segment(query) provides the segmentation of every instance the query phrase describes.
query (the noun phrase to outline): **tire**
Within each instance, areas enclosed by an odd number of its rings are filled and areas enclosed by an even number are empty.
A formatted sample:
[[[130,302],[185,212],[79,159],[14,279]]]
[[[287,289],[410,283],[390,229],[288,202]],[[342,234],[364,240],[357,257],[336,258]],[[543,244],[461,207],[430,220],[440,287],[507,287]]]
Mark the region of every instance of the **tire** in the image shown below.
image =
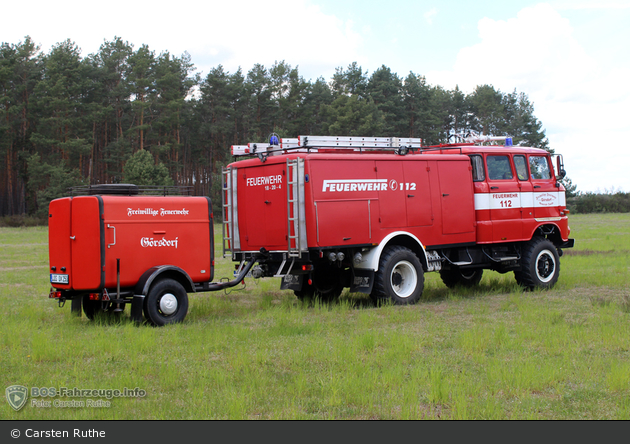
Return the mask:
[[[303,290],[299,291],[294,291],[295,295],[299,301],[319,299],[323,302],[330,302],[335,300],[339,298],[344,288],[335,288],[330,290],[326,292],[321,292],[314,288],[314,285],[309,286],[305,283]]]
[[[543,289],[549,289],[553,287],[559,278],[560,266],[559,255],[556,248],[551,241],[541,237],[536,237],[526,244],[523,253],[521,260],[521,267],[520,271],[515,271],[515,278],[518,283],[523,286],[530,289],[540,288]]]
[[[420,298],[422,294],[424,286],[424,276],[422,266],[418,258],[412,251],[405,247],[399,246],[389,246],[384,249],[379,262],[379,269],[376,273],[373,290],[371,296],[376,302],[384,300],[390,300],[397,305],[406,305],[416,303]]]
[[[82,304],[83,311],[88,319],[93,320],[99,314],[110,316],[114,316],[122,314],[120,312],[114,312],[115,304],[112,302],[108,302],[103,309],[103,301],[93,300],[89,300],[89,294],[85,294],[83,297]],[[120,307],[124,310],[126,304],[122,303]]]
[[[454,288],[458,286],[469,288],[477,286],[482,279],[483,269],[468,269],[452,268],[447,270],[445,269],[440,270],[440,275],[443,282],[448,288]]]
[[[83,311],[88,319],[93,320],[97,312],[101,311],[101,301],[90,300],[88,293],[83,296],[82,305]]]
[[[323,262],[316,266],[312,276],[312,285],[308,285],[308,279],[304,279],[301,291],[294,291],[295,296],[300,300],[313,299],[320,299],[321,301],[328,302],[338,299],[343,290],[343,286],[340,273],[337,268]]]
[[[152,325],[161,326],[172,323],[182,322],[187,314],[188,308],[188,299],[187,294],[183,286],[178,282],[172,279],[162,279],[153,284],[144,302],[144,316]]]

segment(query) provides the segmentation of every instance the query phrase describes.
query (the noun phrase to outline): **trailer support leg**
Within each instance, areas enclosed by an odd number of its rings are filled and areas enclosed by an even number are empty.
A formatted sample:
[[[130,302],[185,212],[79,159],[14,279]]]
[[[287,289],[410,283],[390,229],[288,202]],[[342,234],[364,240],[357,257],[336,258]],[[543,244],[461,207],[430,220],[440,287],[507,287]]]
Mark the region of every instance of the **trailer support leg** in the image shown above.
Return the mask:
[[[134,295],[131,306],[131,320],[137,323],[143,323],[143,308],[145,295]]]

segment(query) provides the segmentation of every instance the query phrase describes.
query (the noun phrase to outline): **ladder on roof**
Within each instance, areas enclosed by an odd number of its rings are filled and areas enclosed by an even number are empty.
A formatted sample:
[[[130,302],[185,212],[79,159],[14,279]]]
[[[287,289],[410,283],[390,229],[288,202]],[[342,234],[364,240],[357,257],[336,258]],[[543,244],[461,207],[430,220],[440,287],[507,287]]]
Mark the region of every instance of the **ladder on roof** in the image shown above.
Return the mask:
[[[382,150],[395,150],[402,147],[415,148],[421,148],[421,138],[378,137],[341,136],[298,136],[298,145],[302,147],[312,146],[313,147],[336,148],[366,148]]]
[[[232,187],[231,168],[224,168],[222,170],[222,195],[223,243],[223,257],[226,257],[227,252],[232,253],[233,251],[233,237],[232,235],[234,227],[232,223],[233,212],[232,197]]]
[[[261,143],[250,143],[246,145],[232,145],[231,150],[232,156],[257,155],[264,159],[269,155],[278,155],[290,152],[316,152],[320,149],[329,150],[336,150],[369,151],[373,150],[380,151],[390,151],[401,152],[405,150],[421,148],[421,138],[380,137],[340,136],[302,136],[295,138],[286,138],[280,139],[279,144]]]

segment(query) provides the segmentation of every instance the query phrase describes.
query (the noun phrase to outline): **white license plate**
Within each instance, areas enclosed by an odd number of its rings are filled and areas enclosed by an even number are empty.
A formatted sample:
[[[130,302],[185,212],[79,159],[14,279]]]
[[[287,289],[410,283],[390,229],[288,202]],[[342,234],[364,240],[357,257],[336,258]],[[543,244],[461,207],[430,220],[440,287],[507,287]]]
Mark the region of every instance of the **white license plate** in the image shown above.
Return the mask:
[[[50,282],[54,284],[56,283],[59,284],[68,284],[69,282],[69,275],[65,274],[50,274]]]

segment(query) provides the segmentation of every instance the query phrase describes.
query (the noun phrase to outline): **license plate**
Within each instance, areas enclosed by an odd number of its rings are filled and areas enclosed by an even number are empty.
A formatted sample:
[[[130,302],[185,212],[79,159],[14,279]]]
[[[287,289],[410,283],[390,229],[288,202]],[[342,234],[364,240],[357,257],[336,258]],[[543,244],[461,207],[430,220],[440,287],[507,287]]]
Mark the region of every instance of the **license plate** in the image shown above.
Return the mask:
[[[65,274],[50,274],[50,282],[54,284],[68,284],[69,282],[69,275]]]

